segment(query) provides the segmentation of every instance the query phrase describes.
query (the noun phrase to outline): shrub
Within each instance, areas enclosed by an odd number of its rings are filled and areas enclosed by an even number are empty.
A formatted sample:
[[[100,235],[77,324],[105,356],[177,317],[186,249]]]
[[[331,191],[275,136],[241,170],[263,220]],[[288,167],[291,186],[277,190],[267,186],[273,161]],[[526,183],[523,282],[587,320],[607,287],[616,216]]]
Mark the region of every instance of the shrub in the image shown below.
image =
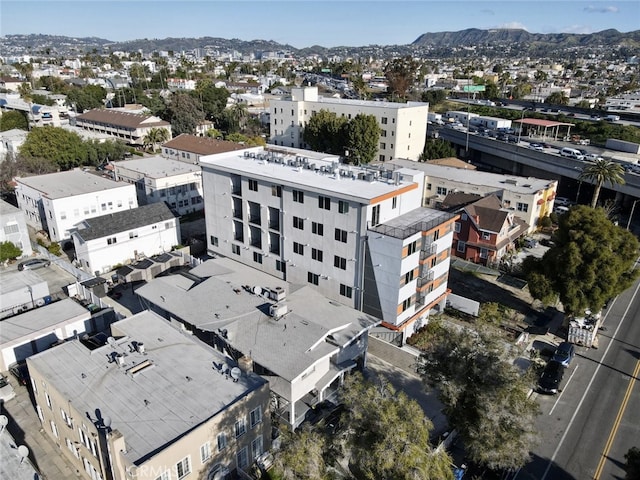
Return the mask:
[[[14,260],[22,254],[22,250],[16,246],[16,245],[9,241],[4,242],[0,243],[0,261],[4,262],[8,260]]]

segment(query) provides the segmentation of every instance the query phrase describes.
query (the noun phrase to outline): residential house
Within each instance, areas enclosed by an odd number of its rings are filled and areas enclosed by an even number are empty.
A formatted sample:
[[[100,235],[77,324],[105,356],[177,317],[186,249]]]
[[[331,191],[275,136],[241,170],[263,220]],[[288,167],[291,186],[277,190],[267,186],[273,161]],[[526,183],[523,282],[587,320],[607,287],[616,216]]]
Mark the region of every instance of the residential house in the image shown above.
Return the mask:
[[[287,283],[228,258],[219,258],[205,262],[186,273],[159,277],[135,290],[142,303],[161,316],[228,354],[243,368],[259,374],[269,382],[275,413],[285,422],[295,428],[302,422],[309,407],[323,400],[333,399],[346,374],[355,369],[362,370],[366,364],[368,331],[381,321],[327,298],[308,285],[293,290]]]
[[[350,120],[359,114],[374,115],[381,130],[378,149],[374,160],[385,161],[395,158],[405,158],[417,161],[423,151],[426,139],[428,104],[415,102],[401,103],[342,99],[318,96],[318,87],[303,87],[301,88],[292,88],[290,97],[270,100],[271,137],[269,142],[276,145],[297,148],[306,148],[302,135],[304,128],[314,113],[324,110],[334,113],[338,116]]]
[[[166,129],[169,138],[171,138],[171,123],[162,120],[158,117],[144,114],[132,113],[124,111],[117,111],[110,109],[94,109],[75,117],[75,125],[84,129],[109,134],[115,139],[120,139],[132,146],[141,147],[145,144],[145,138],[152,129]]]
[[[526,234],[528,225],[511,211],[502,208],[502,202],[497,196],[492,194],[482,198],[462,208],[460,212],[460,219],[456,222],[454,230],[454,241],[455,255],[468,261],[489,266],[495,266],[506,253],[514,250],[514,241],[520,237]]]
[[[135,184],[139,206],[160,202],[165,202],[180,215],[191,213],[203,209],[201,169],[199,166],[162,157],[145,157],[143,158],[114,162],[116,180],[133,184]]]
[[[0,162],[1,162],[8,158],[16,159],[19,152],[19,149],[26,139],[28,132],[20,129],[12,129],[0,133]]]
[[[198,164],[202,156],[210,155],[246,149],[246,145],[212,138],[186,134],[182,134],[163,144],[162,149],[162,156],[172,159],[194,164]]]
[[[27,224],[38,230],[46,231],[50,239],[57,242],[70,238],[70,229],[82,220],[138,207],[135,185],[118,182],[78,169],[73,170],[29,177],[17,177],[15,193],[19,208],[24,212]]]
[[[424,205],[434,208],[439,208],[447,195],[453,192],[460,192],[476,194],[484,196],[494,193],[502,202],[502,207],[511,211],[527,223],[529,233],[536,230],[539,219],[549,215],[553,210],[558,182],[553,180],[476,171],[464,168],[457,168],[421,162],[417,163],[401,159],[391,161],[389,165],[404,168],[411,166],[425,173],[424,194]]]
[[[80,268],[89,273],[95,272],[96,276],[112,270],[115,265],[129,263],[142,257],[150,257],[167,252],[180,243],[180,227],[178,218],[163,201],[84,220],[75,225],[71,233],[75,248],[75,255]]]
[[[382,319],[388,327],[400,331],[406,338],[426,320],[432,309],[439,309],[446,299],[449,258],[455,215],[422,207],[424,173],[410,167],[394,171],[374,166],[358,167],[339,163],[339,157],[309,151],[272,146],[266,149],[259,147],[201,158],[208,249],[212,253],[226,256],[292,283],[311,286],[327,297]]]
[[[93,350],[78,340],[70,340],[27,359],[34,399],[44,434],[50,438],[60,454],[75,467],[82,478],[123,480],[134,478],[142,480],[169,479],[228,478],[240,470],[247,471],[254,459],[271,447],[271,436],[268,383],[257,375],[227,368],[222,375],[217,367],[228,364],[229,359],[149,311],[145,311],[111,325],[111,336],[106,345]]]
[[[15,269],[4,271],[0,278],[0,318],[4,318],[19,314],[46,303],[51,300],[50,292],[47,281],[43,280],[40,276],[38,271],[29,270],[19,271]]]
[[[30,256],[33,252],[25,218],[23,211],[4,201],[0,200],[0,231],[0,242],[8,241],[12,243],[17,247],[23,251],[21,257]]]

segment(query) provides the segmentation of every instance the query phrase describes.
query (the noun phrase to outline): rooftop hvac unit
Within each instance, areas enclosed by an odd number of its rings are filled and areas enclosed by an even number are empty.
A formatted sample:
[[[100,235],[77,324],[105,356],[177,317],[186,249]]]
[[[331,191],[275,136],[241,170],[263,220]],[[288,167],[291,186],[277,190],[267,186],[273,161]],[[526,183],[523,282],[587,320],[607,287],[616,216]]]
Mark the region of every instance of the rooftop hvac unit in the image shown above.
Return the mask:
[[[315,163],[311,163],[310,165],[309,163],[309,169],[316,170],[316,165]]]
[[[286,295],[286,294],[285,290],[281,287],[276,287],[270,290],[270,298],[275,301],[279,302],[285,299]]]
[[[365,178],[365,174],[364,172],[360,172],[357,174],[357,178],[360,180],[364,180]]]
[[[291,166],[295,166],[295,161],[291,159],[290,159],[288,160],[287,161],[287,165]]]
[[[256,154],[254,152],[250,152],[250,158],[256,158]]]
[[[246,158],[250,157],[250,152],[246,151],[244,153],[244,157]]]
[[[365,176],[365,180],[371,182],[374,180],[374,175],[371,173],[366,173]]]
[[[264,160],[265,158],[266,157],[262,154],[258,154],[257,157],[260,160]]]
[[[283,316],[288,313],[288,308],[286,304],[277,303],[270,306],[270,314],[273,318],[277,320]]]

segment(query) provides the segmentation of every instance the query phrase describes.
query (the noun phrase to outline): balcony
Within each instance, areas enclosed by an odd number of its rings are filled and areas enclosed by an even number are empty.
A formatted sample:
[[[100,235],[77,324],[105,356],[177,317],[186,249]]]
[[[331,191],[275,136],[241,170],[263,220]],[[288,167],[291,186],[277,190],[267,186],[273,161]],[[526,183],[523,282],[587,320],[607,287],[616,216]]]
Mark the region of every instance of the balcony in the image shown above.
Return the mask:
[[[433,270],[429,269],[422,275],[417,279],[417,284],[418,288],[420,288],[428,284],[434,280],[434,274]]]
[[[428,243],[422,247],[420,251],[420,260],[423,260],[437,253],[437,244],[435,243]]]
[[[419,293],[416,298],[416,299],[415,303],[416,307],[421,307],[425,305],[426,295],[423,293]]]

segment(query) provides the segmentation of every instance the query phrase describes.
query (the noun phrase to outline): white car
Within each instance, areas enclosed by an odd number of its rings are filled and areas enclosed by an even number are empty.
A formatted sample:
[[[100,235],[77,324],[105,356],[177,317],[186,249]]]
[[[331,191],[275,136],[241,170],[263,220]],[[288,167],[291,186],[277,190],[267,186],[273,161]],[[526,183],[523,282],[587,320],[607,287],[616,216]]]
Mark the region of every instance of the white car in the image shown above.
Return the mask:
[[[544,149],[542,145],[535,143],[530,143],[529,146],[529,148],[539,151],[543,151]]]
[[[0,399],[3,403],[14,398],[16,394],[13,388],[6,377],[0,374]]]
[[[587,154],[585,155],[584,156],[584,160],[589,161],[598,161],[603,160],[603,157],[600,156],[596,154]]]

